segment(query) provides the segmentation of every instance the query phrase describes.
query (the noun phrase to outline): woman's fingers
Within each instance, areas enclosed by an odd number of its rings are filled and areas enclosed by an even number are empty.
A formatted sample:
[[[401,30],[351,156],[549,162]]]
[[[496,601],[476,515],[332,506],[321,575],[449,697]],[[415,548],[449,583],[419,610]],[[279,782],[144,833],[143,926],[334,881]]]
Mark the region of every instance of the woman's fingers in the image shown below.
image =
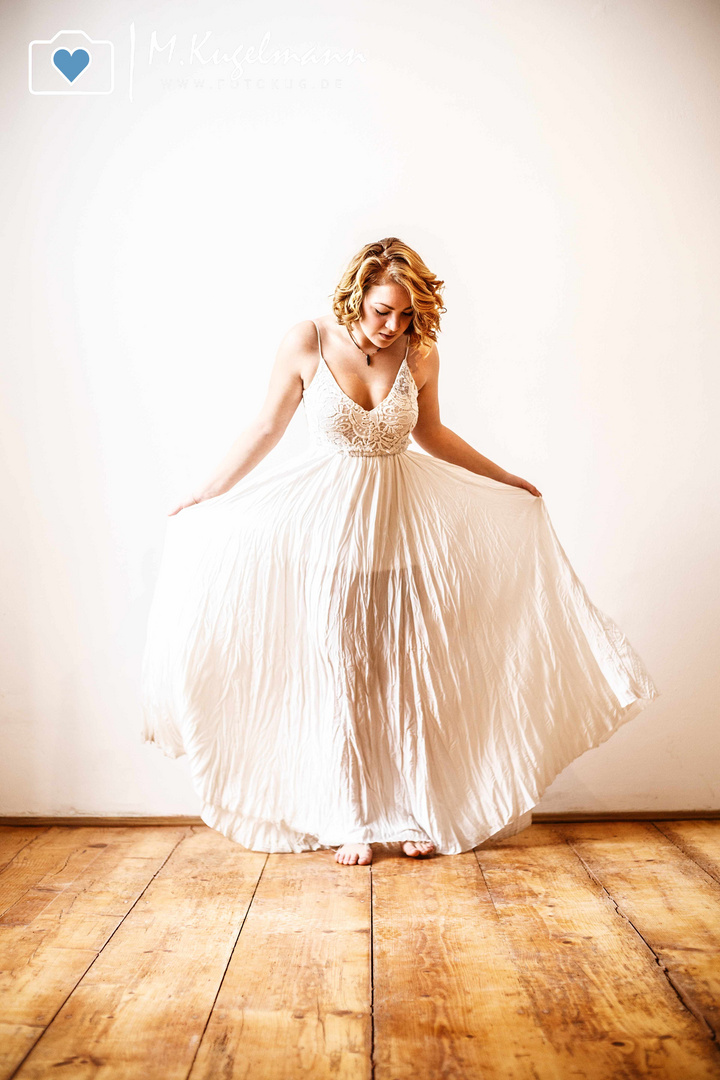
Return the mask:
[[[194,497],[190,497],[190,498],[182,502],[175,506],[175,508],[170,511],[167,516],[172,516],[176,515],[179,511],[183,509],[194,505],[198,505],[201,500],[195,499]]]
[[[542,493],[530,482],[518,477],[517,480],[518,482],[517,486],[523,487],[535,496],[540,497]]]

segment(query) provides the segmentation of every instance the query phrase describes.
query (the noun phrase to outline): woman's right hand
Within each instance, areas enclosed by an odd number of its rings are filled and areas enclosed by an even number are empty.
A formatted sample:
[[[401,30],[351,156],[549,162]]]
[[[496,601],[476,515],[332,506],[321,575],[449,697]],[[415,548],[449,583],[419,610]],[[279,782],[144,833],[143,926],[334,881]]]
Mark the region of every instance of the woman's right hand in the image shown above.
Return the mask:
[[[167,516],[173,516],[183,509],[190,506],[197,505],[205,499],[202,495],[198,498],[192,495],[190,497],[181,501],[170,511],[169,511]]]
[[[542,493],[530,482],[514,474],[506,473],[502,481],[508,485],[526,489],[533,495],[537,497],[541,497]]]

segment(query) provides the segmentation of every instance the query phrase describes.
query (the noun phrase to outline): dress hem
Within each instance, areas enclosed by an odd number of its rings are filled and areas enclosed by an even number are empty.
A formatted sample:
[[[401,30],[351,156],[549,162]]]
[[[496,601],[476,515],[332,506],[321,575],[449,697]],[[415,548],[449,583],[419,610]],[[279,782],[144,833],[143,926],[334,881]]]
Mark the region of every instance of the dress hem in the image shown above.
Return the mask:
[[[563,770],[585,753],[601,745],[661,695],[655,687],[651,696],[639,698],[626,706],[617,722],[583,750],[572,749],[561,766],[554,768],[540,780],[536,776],[535,783],[524,782],[525,798],[518,799],[510,815],[471,841],[459,840],[455,843],[436,843],[426,830],[407,828],[362,838],[339,838],[293,830],[285,823],[280,824],[250,817],[211,803],[203,804],[200,816],[207,825],[246,849],[268,854],[289,853],[334,849],[345,843],[394,844],[409,840],[429,840],[435,845],[435,854],[459,854],[475,850],[487,841],[502,840],[523,831],[532,824],[532,811],[549,787]],[[252,846],[262,842],[257,833],[275,831],[277,839],[273,846]],[[292,833],[297,840],[289,839]]]

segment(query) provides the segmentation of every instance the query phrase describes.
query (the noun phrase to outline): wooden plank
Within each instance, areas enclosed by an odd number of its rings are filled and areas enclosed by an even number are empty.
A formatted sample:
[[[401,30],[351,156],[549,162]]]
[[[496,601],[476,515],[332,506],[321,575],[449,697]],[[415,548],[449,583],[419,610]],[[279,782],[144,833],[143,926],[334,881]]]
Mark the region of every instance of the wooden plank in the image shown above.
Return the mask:
[[[233,948],[267,856],[245,850],[206,826],[194,828],[175,850],[132,909],[15,1074],[20,1079],[69,1076],[74,1080],[97,1078],[179,1080],[187,1076]]]
[[[80,828],[54,827],[38,837],[30,844],[24,845],[0,872],[0,916],[31,888],[40,888],[56,894],[60,892],[98,858],[107,845],[106,830],[98,828]]]
[[[72,912],[86,911],[92,916],[103,914],[122,918],[155,872],[181,839],[190,832],[187,828],[159,832],[151,829],[103,830],[104,842],[89,844],[80,838],[64,852],[64,863],[42,875],[46,858],[42,854],[36,871],[42,874],[36,884],[30,884],[30,866],[23,873],[24,892],[17,888],[18,898],[8,905],[0,918],[0,929],[12,926],[28,926],[35,932],[46,927],[40,918],[46,910],[49,914],[48,927],[53,930],[60,915]]]
[[[549,826],[537,825],[499,845],[475,852],[524,983],[545,1032],[565,1061],[561,1076],[644,1078],[648,1076],[670,1080],[704,1080],[720,1076],[718,1052],[705,1027],[681,1002],[644,940],[618,912],[613,902],[589,874],[575,851],[591,860],[606,877],[611,862],[617,871],[612,885],[622,882],[623,863],[634,864],[633,850],[643,833],[655,832],[650,825],[618,824]],[[644,902],[643,875],[654,873],[645,860],[637,859],[635,884]],[[694,934],[692,918],[684,924],[689,936]],[[628,842],[617,849],[618,835],[624,834]],[[596,852],[592,829],[602,850]]]
[[[592,824],[559,826],[560,831],[656,956],[660,966],[666,969],[671,983],[690,1011],[705,1023],[714,1036],[720,1033],[720,884],[652,825],[620,823],[611,826]]]
[[[20,1025],[0,1019],[0,1076],[5,1080],[9,1080],[14,1074],[15,1069],[37,1041],[43,1031],[42,1027],[30,1025]]]
[[[41,836],[48,831],[48,827],[0,827],[0,873],[14,859],[21,850],[31,844]]]
[[[655,827],[687,856],[695,861],[699,867],[720,883],[720,822],[709,818],[697,821],[654,821]]]
[[[95,856],[88,864],[75,860],[76,877],[71,881],[68,876],[73,852],[85,850],[81,837],[72,844],[64,838],[66,865],[51,872],[47,879],[59,888],[46,887],[30,888],[7,909],[0,923],[0,1014],[3,1024],[0,1046],[0,1078],[10,1076],[90,966],[160,866],[188,829],[169,830],[158,836],[155,830],[104,830],[106,843],[93,851]],[[37,869],[43,870],[48,859],[40,859]]]
[[[371,1076],[371,1052],[370,875],[368,866],[339,867],[330,851],[270,855],[190,1075],[191,1080],[212,1080],[251,1077],[255,1080],[296,1078],[365,1080]]]
[[[438,1080],[445,1077],[490,1080],[561,1080],[579,1074],[566,1067],[573,1063],[554,1048],[536,1013],[532,996],[527,992],[473,853],[419,860],[378,855],[373,864],[373,942],[374,962],[375,1080]]]

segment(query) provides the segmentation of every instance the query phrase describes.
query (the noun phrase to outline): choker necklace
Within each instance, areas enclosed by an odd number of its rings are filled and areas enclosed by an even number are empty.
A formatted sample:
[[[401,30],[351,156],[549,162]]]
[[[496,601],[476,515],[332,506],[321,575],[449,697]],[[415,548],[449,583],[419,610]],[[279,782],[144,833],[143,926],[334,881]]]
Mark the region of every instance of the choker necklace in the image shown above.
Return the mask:
[[[347,325],[348,332],[353,342],[364,354],[366,358],[367,364],[369,367],[371,360],[371,354],[366,353],[365,350],[360,347],[355,340],[350,329],[349,325]],[[375,350],[379,352],[379,348]]]

